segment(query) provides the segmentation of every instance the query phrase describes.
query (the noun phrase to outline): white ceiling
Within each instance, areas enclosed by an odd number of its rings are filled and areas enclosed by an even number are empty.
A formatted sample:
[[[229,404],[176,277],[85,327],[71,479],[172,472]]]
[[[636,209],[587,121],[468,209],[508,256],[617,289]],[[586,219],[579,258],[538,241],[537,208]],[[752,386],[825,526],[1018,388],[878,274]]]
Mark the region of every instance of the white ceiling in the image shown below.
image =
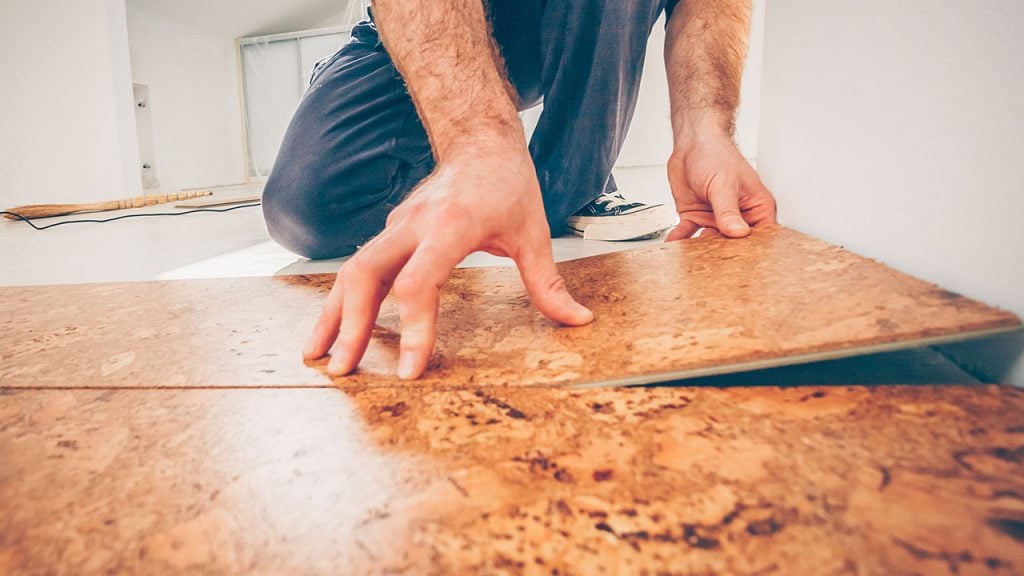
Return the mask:
[[[234,38],[289,32],[352,21],[362,5],[362,0],[125,0],[127,7]]]

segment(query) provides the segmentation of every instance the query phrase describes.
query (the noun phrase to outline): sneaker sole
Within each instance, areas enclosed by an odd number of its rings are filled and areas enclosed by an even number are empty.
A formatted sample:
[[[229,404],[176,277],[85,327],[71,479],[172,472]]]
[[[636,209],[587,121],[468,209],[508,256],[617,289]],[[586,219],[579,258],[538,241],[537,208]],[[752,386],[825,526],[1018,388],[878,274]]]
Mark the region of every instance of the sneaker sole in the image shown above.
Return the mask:
[[[624,215],[592,217],[573,216],[568,219],[567,227],[586,240],[619,241],[629,241],[647,239],[656,237],[665,231],[674,227],[678,222],[676,214],[663,204],[649,207],[640,211]]]

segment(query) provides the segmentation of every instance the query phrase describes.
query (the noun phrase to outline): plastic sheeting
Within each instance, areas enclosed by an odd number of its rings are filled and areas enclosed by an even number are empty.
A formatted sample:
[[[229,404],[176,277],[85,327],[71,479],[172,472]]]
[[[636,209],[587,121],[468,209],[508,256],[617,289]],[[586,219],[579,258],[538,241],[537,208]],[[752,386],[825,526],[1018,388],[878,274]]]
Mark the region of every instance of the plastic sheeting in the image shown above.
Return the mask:
[[[347,42],[350,26],[363,17],[368,2],[351,2],[344,19],[349,25],[239,40],[248,163],[247,174],[249,178],[263,178],[269,174],[290,120],[309,84],[310,75],[316,62],[331,55]]]

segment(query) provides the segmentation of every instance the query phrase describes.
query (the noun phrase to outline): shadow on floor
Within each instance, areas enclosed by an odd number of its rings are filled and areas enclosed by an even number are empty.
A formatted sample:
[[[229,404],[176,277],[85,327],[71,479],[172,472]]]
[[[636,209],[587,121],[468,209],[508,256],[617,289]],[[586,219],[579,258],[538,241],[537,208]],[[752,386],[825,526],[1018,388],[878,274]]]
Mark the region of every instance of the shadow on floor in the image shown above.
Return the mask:
[[[660,386],[709,386],[716,387],[739,386],[861,385],[908,384],[979,384],[983,382],[966,372],[933,348],[914,349],[868,355],[788,366],[674,381]]]

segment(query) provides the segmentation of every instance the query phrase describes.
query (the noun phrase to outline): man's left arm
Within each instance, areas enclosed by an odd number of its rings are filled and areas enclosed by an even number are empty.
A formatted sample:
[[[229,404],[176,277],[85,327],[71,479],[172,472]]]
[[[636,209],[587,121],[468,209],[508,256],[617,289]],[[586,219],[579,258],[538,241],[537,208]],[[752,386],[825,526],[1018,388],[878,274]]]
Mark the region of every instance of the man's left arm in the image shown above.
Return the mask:
[[[740,80],[746,55],[751,13],[751,0],[683,0],[674,10],[668,23],[665,56],[669,85],[674,143],[673,152],[668,162],[668,175],[680,222],[666,239],[673,240],[690,237],[701,227],[715,228],[730,238],[749,235],[749,227],[776,221],[775,200],[736,146],[733,137],[736,110],[739,102]]]

